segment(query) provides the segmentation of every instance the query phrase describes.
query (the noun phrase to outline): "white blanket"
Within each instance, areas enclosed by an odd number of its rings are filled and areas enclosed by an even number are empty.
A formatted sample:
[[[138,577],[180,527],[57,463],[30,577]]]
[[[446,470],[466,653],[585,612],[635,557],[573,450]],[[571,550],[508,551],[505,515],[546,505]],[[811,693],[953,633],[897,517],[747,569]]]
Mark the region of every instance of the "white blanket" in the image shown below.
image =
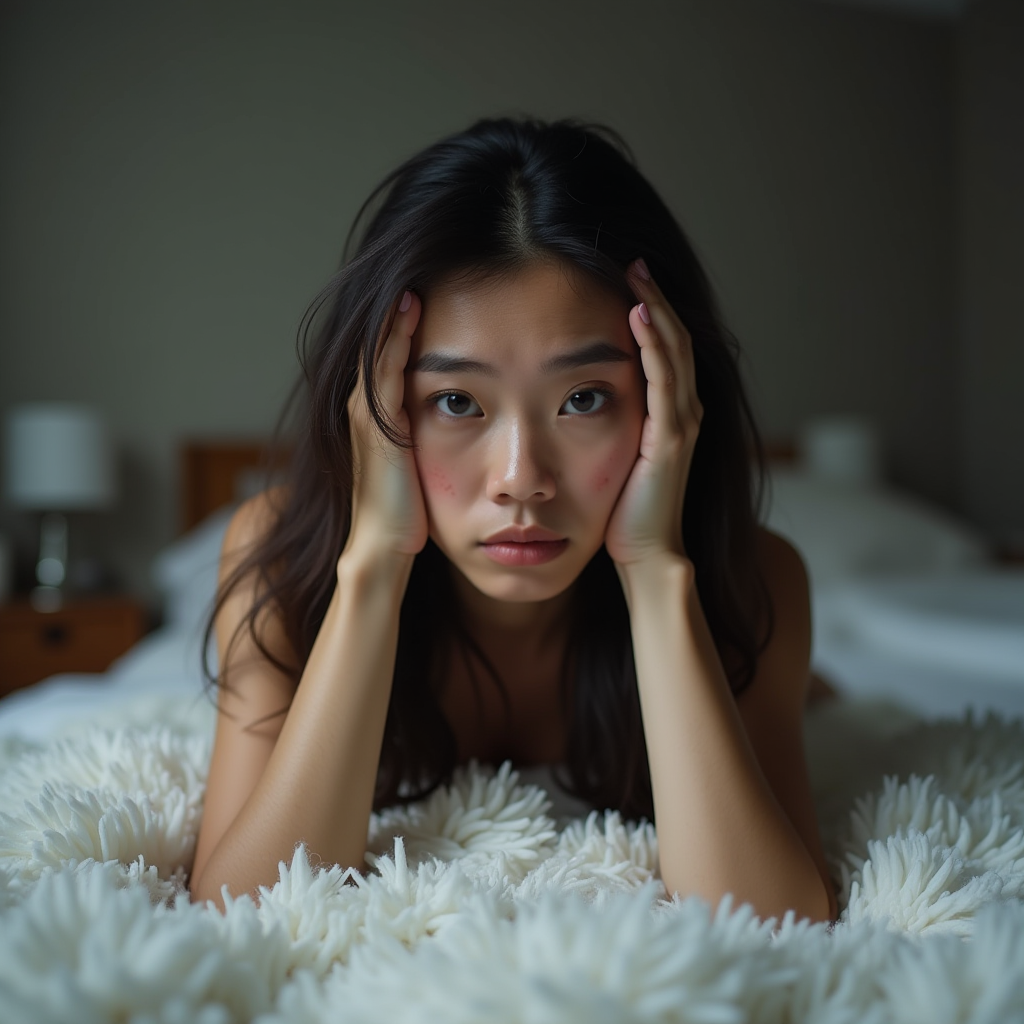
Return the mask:
[[[1024,1021],[1024,721],[998,718],[922,722],[883,703],[837,702],[808,712],[806,746],[826,853],[840,892],[841,921],[834,927],[759,919],[727,895],[716,908],[695,897],[669,901],[658,877],[654,827],[597,811],[558,827],[542,789],[518,783],[507,763],[496,772],[474,764],[421,804],[372,816],[365,871],[312,867],[301,845],[257,906],[247,896],[230,902],[226,914],[190,902],[184,885],[201,813],[213,717],[210,706],[150,697],[78,726],[48,743],[0,739],[0,1019],[6,1024],[52,1022],[403,1021],[445,1022],[739,1022]]]

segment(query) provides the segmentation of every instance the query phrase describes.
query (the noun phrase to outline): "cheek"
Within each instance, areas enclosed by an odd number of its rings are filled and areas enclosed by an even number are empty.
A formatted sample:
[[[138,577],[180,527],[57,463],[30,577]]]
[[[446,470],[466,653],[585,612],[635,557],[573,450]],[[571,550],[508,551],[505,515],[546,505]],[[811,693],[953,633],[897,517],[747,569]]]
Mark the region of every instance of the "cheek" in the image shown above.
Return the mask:
[[[590,488],[595,493],[600,494],[608,488],[612,478],[612,468],[610,464],[606,466],[598,469],[592,478]]]
[[[456,482],[453,474],[446,465],[438,461],[417,454],[416,463],[421,485],[427,497],[441,500],[455,498],[457,494]]]
[[[611,452],[605,452],[589,474],[589,490],[597,497],[616,496],[621,489],[635,464],[638,453],[638,447],[631,444],[617,445]]]
[[[438,451],[435,446],[418,441],[421,445],[413,454],[424,498],[429,504],[450,503],[461,494],[466,494],[466,488],[459,479],[459,462],[445,456],[444,451]]]
[[[595,450],[595,460],[591,462],[586,481],[590,491],[596,499],[613,499],[617,497],[633,469],[639,456],[641,435],[645,414],[641,406],[632,410],[632,414],[625,418],[613,439]]]

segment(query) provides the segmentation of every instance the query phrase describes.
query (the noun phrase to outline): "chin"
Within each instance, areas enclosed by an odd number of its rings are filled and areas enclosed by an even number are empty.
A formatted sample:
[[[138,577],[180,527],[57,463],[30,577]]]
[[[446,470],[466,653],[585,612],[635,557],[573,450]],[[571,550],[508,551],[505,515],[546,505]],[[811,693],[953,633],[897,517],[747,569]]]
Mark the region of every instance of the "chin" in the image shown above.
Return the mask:
[[[494,600],[512,603],[537,603],[555,598],[569,588],[577,577],[569,579],[560,578],[557,582],[534,580],[479,580],[467,575],[468,580],[478,591]]]

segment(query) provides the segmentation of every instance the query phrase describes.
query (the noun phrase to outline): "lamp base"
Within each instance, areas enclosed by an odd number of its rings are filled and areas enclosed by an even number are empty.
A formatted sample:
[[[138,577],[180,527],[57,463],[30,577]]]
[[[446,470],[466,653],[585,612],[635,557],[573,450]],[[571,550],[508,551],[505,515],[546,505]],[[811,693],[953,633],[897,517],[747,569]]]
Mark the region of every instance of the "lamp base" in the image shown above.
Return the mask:
[[[39,610],[55,610],[63,604],[62,586],[66,582],[68,545],[68,521],[62,513],[48,513],[41,516],[39,555],[36,566],[37,585],[30,594],[30,603]]]
[[[38,585],[30,592],[29,599],[31,606],[38,611],[49,612],[60,610],[65,601],[65,596],[61,588],[48,585]]]

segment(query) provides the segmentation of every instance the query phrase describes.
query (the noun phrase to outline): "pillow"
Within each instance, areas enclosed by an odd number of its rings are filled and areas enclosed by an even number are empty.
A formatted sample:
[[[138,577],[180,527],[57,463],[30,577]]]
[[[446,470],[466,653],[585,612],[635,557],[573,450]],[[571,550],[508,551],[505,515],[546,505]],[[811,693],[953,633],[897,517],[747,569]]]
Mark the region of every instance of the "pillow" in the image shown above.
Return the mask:
[[[982,536],[950,515],[922,501],[882,485],[857,485],[819,478],[801,469],[771,468],[771,506],[765,525],[790,539],[804,557],[813,585],[833,583],[866,573],[931,573],[975,567],[989,564],[988,547]]]
[[[229,521],[238,507],[237,503],[219,508],[191,530],[160,551],[151,565],[151,579],[163,596],[165,624],[186,629],[195,629],[211,611],[216,591],[219,561],[224,537]]]

